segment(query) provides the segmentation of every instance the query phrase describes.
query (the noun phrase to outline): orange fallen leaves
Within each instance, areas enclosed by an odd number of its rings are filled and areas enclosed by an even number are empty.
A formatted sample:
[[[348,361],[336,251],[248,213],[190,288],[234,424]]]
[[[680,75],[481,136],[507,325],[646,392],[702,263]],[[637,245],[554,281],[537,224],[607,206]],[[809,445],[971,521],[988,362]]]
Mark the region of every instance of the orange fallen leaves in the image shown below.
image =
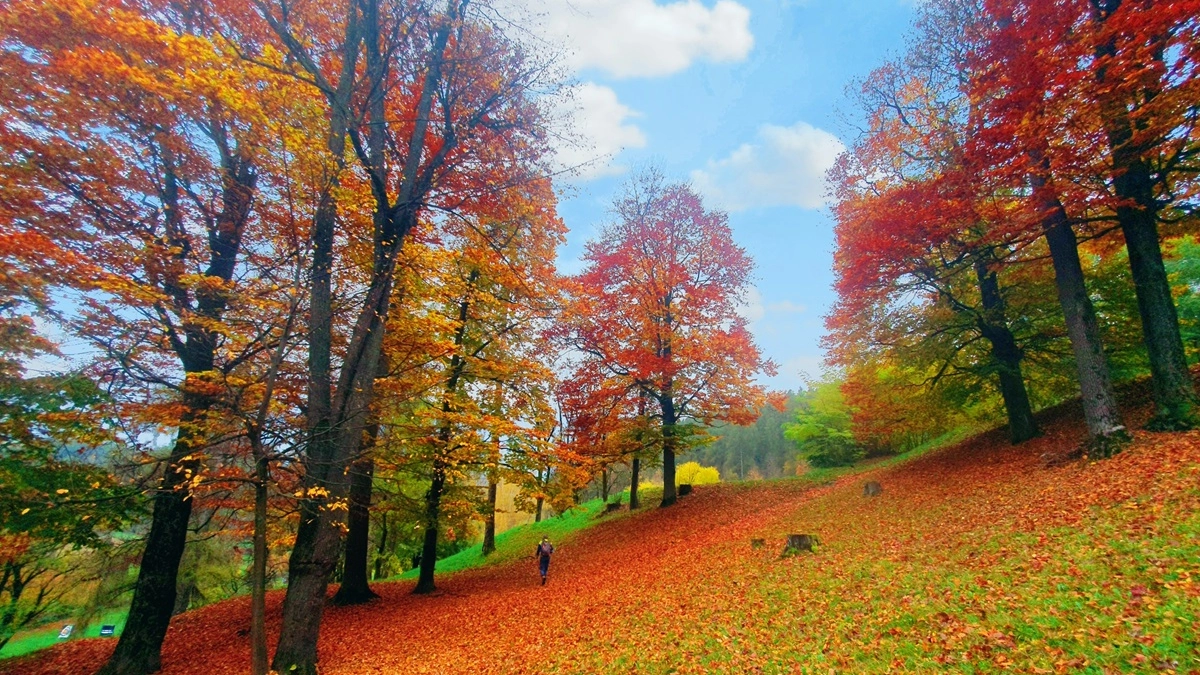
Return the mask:
[[[476,570],[443,578],[436,596],[412,597],[407,581],[375,586],[383,598],[366,606],[328,608],[320,648],[322,673],[706,673],[911,672],[952,670],[1058,673],[1152,671],[1197,672],[1200,652],[1177,664],[1161,653],[1197,634],[1200,563],[1178,552],[1196,544],[1175,540],[1179,522],[1196,526],[1200,507],[1200,433],[1136,435],[1132,447],[1112,460],[1043,469],[1038,457],[1081,440],[1083,431],[1069,408],[1047,423],[1045,437],[1013,448],[999,431],[870,475],[886,487],[880,498],[861,497],[862,474],[816,488],[797,481],[704,487],[672,509],[653,509],[599,524],[560,546],[545,588],[526,561]],[[187,613],[174,621],[163,655],[164,675],[245,672],[248,652],[248,602],[237,600]],[[14,675],[93,673],[113,643],[93,640],[59,646],[33,658],[5,663]],[[787,532],[814,532],[821,541],[817,553],[780,560],[777,555]],[[768,537],[768,548],[751,549],[751,537]],[[277,616],[281,595],[269,598],[269,610]]]

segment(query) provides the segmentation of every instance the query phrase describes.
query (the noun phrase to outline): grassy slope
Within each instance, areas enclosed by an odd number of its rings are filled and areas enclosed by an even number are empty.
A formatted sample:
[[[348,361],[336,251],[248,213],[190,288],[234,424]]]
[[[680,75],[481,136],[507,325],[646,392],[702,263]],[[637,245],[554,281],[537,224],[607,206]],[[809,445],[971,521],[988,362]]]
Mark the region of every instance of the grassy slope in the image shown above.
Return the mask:
[[[570,541],[576,533],[594,523],[597,516],[604,507],[602,500],[596,499],[584,503],[559,517],[549,518],[541,522],[521,525],[501,533],[496,537],[496,550],[491,556],[482,556],[482,544],[477,544],[438,561],[436,570],[440,574],[451,573],[482,566],[509,563],[522,557],[531,556],[535,546],[546,535],[557,545]],[[416,579],[418,570],[412,569],[398,576],[402,580]]]
[[[47,648],[59,643],[57,636],[63,624],[70,622],[57,622],[46,626],[40,627],[34,630],[19,633],[0,650],[0,659],[22,656],[43,649]],[[101,627],[105,624],[112,624],[116,626],[117,636],[123,627],[127,613],[126,609],[107,613],[93,621],[91,625],[85,630],[83,635],[76,634],[75,637],[98,638]]]
[[[364,607],[327,609],[321,647],[323,673],[587,673],[998,672],[1049,673],[1200,672],[1200,434],[1137,434],[1134,445],[1113,460],[1044,468],[1039,457],[1066,449],[1080,441],[1079,412],[1068,406],[1052,412],[1044,437],[1013,449],[998,432],[819,487],[802,480],[702,488],[675,507],[608,518],[562,542],[547,588],[539,587],[531,564],[517,560],[540,534],[532,531],[505,539],[512,560],[439,578],[440,594],[412,597],[409,580],[377,586],[384,598]],[[235,601],[182,616],[171,631],[164,656],[165,673],[243,672],[246,664],[246,602]],[[37,658],[9,662],[18,673],[88,673],[111,646],[111,641],[86,641],[53,648]],[[788,532],[814,532],[822,542],[815,554],[780,560],[777,553]],[[859,486],[869,477],[884,484],[881,498],[862,498]],[[767,537],[769,548],[751,549],[751,537]]]

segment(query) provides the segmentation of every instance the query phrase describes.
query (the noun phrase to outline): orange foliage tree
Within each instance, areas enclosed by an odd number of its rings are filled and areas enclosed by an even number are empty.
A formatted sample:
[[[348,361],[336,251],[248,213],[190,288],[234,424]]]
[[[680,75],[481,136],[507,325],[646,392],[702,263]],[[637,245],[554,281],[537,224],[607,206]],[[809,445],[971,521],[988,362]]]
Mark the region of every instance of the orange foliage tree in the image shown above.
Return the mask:
[[[175,603],[176,577],[198,488],[220,462],[221,440],[235,431],[229,414],[237,371],[256,360],[275,337],[274,309],[284,294],[269,270],[290,253],[278,247],[271,224],[255,215],[267,129],[264,107],[288,97],[288,82],[243,61],[199,27],[193,15],[170,3],[139,5],[115,2],[8,3],[0,16],[0,29],[8,46],[2,54],[4,77],[14,83],[1,94],[4,202],[20,209],[14,224],[30,244],[24,256],[48,283],[68,330],[88,341],[96,358],[96,372],[108,380],[125,427],[175,435],[166,455],[151,451],[138,460],[154,466],[153,516],[126,627],[106,672],[148,672],[158,669],[160,648]]]
[[[529,93],[541,84],[546,69],[508,39],[487,7],[458,0],[443,4],[366,1],[340,5],[218,2],[212,18],[246,57],[287,72],[319,94],[326,124],[318,133],[333,162],[318,196],[311,237],[313,260],[309,287],[307,427],[300,525],[291,558],[282,629],[272,667],[298,673],[316,673],[318,635],[327,584],[338,557],[349,484],[345,467],[359,450],[374,395],[402,245],[428,209],[452,211],[471,201],[484,205],[497,186],[526,179],[544,151],[539,111]],[[334,328],[333,272],[345,263],[345,236],[371,242],[366,277],[353,302],[356,307],[344,335]],[[340,211],[351,204],[367,204],[367,218],[343,221]],[[345,193],[353,177],[368,190],[364,200]],[[438,224],[453,228],[456,221],[450,217]]]
[[[1010,275],[1001,272],[1018,255],[1021,243],[997,238],[985,203],[990,195],[969,177],[964,151],[972,135],[976,116],[968,94],[962,52],[969,49],[969,37],[954,36],[969,2],[950,2],[924,7],[914,47],[903,59],[875,70],[862,84],[859,100],[867,115],[868,127],[830,173],[834,185],[837,246],[834,263],[839,301],[827,320],[831,361],[851,368],[886,350],[894,357],[929,364],[928,384],[935,385],[950,377],[968,381],[966,387],[980,388],[976,381],[994,379],[1006,410],[1012,442],[1021,443],[1039,434],[1023,370],[1027,361],[1046,342],[1047,332],[1037,321],[1013,321],[1010,316],[1030,308],[1028,287],[1022,304]]]

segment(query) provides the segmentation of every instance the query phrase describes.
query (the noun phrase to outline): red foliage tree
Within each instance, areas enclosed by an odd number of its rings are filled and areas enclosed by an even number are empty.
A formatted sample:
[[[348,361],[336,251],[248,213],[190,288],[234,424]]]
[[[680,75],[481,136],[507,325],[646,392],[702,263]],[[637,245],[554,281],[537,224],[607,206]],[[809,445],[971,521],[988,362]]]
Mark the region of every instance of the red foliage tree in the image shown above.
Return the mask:
[[[640,391],[657,404],[662,433],[664,488],[662,507],[675,503],[675,455],[692,433],[690,422],[708,423],[717,420],[751,423],[765,399],[765,390],[751,380],[760,373],[774,374],[775,364],[762,358],[737,307],[749,287],[752,261],[734,242],[724,212],[706,210],[697,194],[685,184],[667,185],[659,173],[650,170],[633,178],[613,205],[618,220],[604,228],[599,239],[588,244],[584,258],[588,266],[576,278],[577,287],[565,322],[570,345],[580,353],[579,375],[606,379],[614,397]]]

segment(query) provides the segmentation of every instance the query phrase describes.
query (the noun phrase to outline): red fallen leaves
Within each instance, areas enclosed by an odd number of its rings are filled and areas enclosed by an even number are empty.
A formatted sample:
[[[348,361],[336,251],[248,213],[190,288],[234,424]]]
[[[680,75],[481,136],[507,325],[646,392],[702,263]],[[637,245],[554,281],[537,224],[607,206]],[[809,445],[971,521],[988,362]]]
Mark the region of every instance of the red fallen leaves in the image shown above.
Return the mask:
[[[547,587],[540,587],[531,562],[522,562],[446,577],[435,597],[411,597],[409,582],[376,585],[382,599],[367,606],[328,609],[320,647],[323,674],[389,673],[804,672],[907,672],[966,667],[975,671],[1072,672],[1085,668],[1123,672],[1162,661],[1151,654],[1162,637],[1194,635],[1200,627],[1191,615],[1164,615],[1161,606],[1200,596],[1200,568],[1161,548],[1132,566],[1121,563],[1128,544],[1170,535],[1170,518],[1193,518],[1200,509],[1200,434],[1137,434],[1133,446],[1112,460],[1042,469],[1040,455],[1083,440],[1078,413],[1067,408],[1045,424],[1046,437],[1012,448],[999,431],[872,475],[886,486],[883,496],[868,500],[860,495],[861,474],[814,490],[798,482],[704,487],[672,509],[647,511],[601,524],[560,545]],[[240,673],[246,670],[248,604],[234,601],[183,615],[174,622],[164,650],[164,674]],[[58,647],[31,659],[5,663],[15,675],[92,673],[113,643],[87,641]],[[816,554],[778,560],[784,533],[815,532],[821,543]],[[1110,540],[1074,534],[1108,532],[1095,524],[1113,528]],[[749,538],[766,536],[770,546],[752,550]],[[277,615],[279,595],[268,606]],[[1181,661],[1178,673],[1196,667]]]

